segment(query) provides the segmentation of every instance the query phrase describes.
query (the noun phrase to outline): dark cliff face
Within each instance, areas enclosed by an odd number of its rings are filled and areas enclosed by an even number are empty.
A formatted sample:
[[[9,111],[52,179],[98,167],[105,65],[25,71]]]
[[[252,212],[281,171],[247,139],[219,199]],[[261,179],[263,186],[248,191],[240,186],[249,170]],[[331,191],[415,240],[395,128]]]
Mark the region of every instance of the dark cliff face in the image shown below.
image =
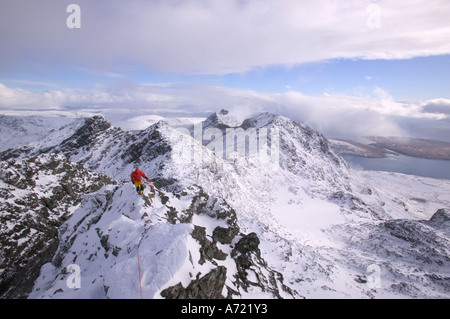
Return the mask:
[[[149,162],[155,159],[159,156],[169,153],[172,149],[170,145],[164,140],[163,136],[159,130],[160,126],[165,124],[157,123],[147,129],[130,136],[126,143],[125,142],[123,152],[121,156],[126,164],[131,163],[137,164],[142,163]]]
[[[445,208],[447,209],[440,209],[436,211],[436,212],[428,222],[428,224],[432,226],[437,229],[446,229],[450,234],[450,208]]]
[[[84,125],[77,129],[73,135],[62,142],[59,146],[63,153],[70,152],[74,150],[85,148],[89,148],[95,142],[99,135],[103,133],[107,130],[112,127],[111,123],[104,118],[100,116],[95,116],[90,118],[86,118]]]
[[[20,161],[12,160],[0,163],[0,191],[2,199],[0,203],[1,213],[0,244],[1,250],[0,269],[3,269],[0,279],[0,297],[5,298],[23,298],[29,293],[42,265],[51,259],[58,245],[58,227],[69,218],[74,208],[80,204],[83,195],[100,189],[103,185],[115,182],[104,175],[90,172],[81,166],[70,162],[62,155],[44,155]]]

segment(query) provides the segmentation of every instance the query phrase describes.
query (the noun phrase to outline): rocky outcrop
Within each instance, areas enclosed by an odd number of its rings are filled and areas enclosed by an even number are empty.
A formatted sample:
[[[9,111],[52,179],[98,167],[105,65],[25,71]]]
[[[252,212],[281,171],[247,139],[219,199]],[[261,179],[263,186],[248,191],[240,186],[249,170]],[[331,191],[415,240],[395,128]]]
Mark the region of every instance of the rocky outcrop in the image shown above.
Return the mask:
[[[184,288],[181,283],[166,289],[161,292],[161,296],[167,299],[223,299],[222,292],[225,283],[227,270],[225,266],[219,266],[208,273],[202,277],[191,281],[188,286]]]
[[[84,148],[88,149],[93,147],[93,145],[98,136],[108,129],[111,128],[111,124],[107,120],[101,116],[95,116],[90,118],[86,118],[84,123],[81,127],[77,129],[73,135],[66,139],[60,144],[60,148],[63,153],[70,153],[76,150],[80,150]]]
[[[0,296],[6,298],[18,298],[25,297],[31,288],[42,264],[50,260],[55,252],[58,245],[58,227],[70,217],[75,207],[80,204],[83,195],[97,190],[106,184],[115,182],[104,175],[90,172],[81,166],[70,162],[62,155],[44,155],[19,161],[15,159],[0,163],[0,191],[2,199],[0,203],[1,211],[0,245],[1,249],[0,257],[0,269],[2,269],[0,280]]]
[[[431,217],[427,224],[437,229],[445,229],[450,231],[450,209],[446,208],[448,209],[441,209],[437,210],[435,214]]]
[[[258,287],[264,292],[269,292],[275,298],[283,299],[282,295],[279,289],[283,289],[283,295],[287,295],[293,298],[301,298],[301,296],[284,284],[284,279],[281,273],[269,267],[266,261],[261,257],[261,253],[259,247],[260,241],[256,233],[250,233],[250,234],[242,236],[236,244],[231,254],[236,264],[237,272],[235,275],[236,280],[235,282],[237,287],[241,287],[245,292],[252,286]]]
[[[215,245],[215,243],[211,241],[207,238],[205,227],[197,226],[199,225],[194,225],[194,230],[191,235],[195,239],[200,243],[200,253],[201,259],[197,262],[200,264],[204,264],[208,260],[212,262],[215,260],[225,260],[227,255]]]
[[[200,246],[200,260],[190,260],[193,264],[197,263],[202,265],[208,262],[217,267],[202,276],[198,273],[195,280],[191,281],[189,285],[185,287],[180,283],[162,290],[160,295],[168,299],[180,299],[211,298],[215,299],[228,298],[241,295],[241,291],[246,293],[251,286],[256,287],[262,291],[268,293],[276,298],[282,298],[279,288],[283,289],[283,294],[295,297],[300,297],[283,283],[283,278],[282,274],[270,268],[261,255],[259,248],[260,240],[256,233],[242,234],[237,223],[236,213],[224,200],[209,196],[200,189],[187,210],[175,214],[172,218],[185,223],[190,222],[194,223],[191,237],[197,241]],[[209,235],[206,228],[195,224],[195,215],[204,215],[209,217],[213,220],[225,221],[228,227],[216,226]],[[237,270],[227,286],[226,283],[227,267],[219,265],[227,259],[233,261]],[[228,246],[229,255],[223,251],[223,246]]]

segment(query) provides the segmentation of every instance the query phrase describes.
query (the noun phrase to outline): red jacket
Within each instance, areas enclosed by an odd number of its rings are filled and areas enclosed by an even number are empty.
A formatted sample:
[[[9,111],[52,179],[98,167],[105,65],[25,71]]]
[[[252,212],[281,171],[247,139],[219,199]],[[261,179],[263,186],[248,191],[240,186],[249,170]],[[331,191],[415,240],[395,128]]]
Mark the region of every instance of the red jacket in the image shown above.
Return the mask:
[[[148,179],[145,174],[145,173],[140,170],[137,167],[136,170],[131,173],[131,179],[133,182],[136,181],[138,182],[142,180],[142,177],[146,179]]]

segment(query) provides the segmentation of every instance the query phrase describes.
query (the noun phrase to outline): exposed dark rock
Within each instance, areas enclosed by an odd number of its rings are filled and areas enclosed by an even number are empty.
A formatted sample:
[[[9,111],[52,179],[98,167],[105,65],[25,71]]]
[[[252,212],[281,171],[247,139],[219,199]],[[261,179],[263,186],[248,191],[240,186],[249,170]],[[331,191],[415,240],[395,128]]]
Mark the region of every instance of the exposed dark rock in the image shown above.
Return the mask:
[[[85,123],[70,137],[62,142],[60,146],[62,153],[70,153],[75,150],[79,150],[85,147],[89,147],[95,141],[99,134],[110,128],[111,124],[107,120],[101,116],[96,116],[85,119]]]
[[[231,227],[225,228],[218,226],[214,229],[212,236],[214,242],[218,242],[222,244],[231,244],[236,235],[240,232],[238,227]]]
[[[58,246],[58,227],[65,222],[72,212],[72,208],[80,203],[83,195],[97,190],[106,184],[111,184],[115,182],[104,175],[90,172],[86,169],[76,164],[70,163],[67,158],[60,155],[44,155],[40,157],[34,157],[20,161],[11,160],[0,163],[0,179],[7,187],[0,187],[0,193],[6,198],[14,198],[13,202],[2,201],[0,218],[3,226],[7,221],[11,228],[4,227],[0,228],[0,246],[1,250],[0,269],[4,269],[0,278],[0,298],[23,298],[29,293],[42,265],[51,260]],[[22,197],[16,199],[15,190],[21,189]]]
[[[200,264],[204,264],[208,260],[214,262],[214,259],[221,260],[225,260],[227,255],[222,251],[212,242],[206,237],[206,233],[205,228],[200,226],[194,225],[194,229],[191,236],[199,242],[201,246],[200,251],[200,260],[197,262]]]
[[[429,225],[437,229],[441,229],[446,228],[450,231],[450,209],[439,209],[430,219],[427,223]]]
[[[260,241],[256,233],[250,233],[250,234],[243,236],[238,242],[235,246],[234,250],[234,254],[232,251],[232,256],[237,254],[238,251],[241,254],[248,254],[252,252],[258,253],[259,251],[258,247],[260,242]]]
[[[198,279],[192,280],[186,288],[180,283],[174,286],[165,289],[161,292],[161,296],[167,299],[223,299],[224,297],[222,294],[226,278],[227,269],[223,266],[219,266],[209,272],[209,273]]]
[[[276,298],[282,298],[278,286],[287,294],[297,298],[300,297],[297,293],[284,284],[284,279],[281,273],[270,268],[262,257],[259,248],[260,241],[256,233],[252,233],[243,236],[236,244],[231,253],[231,255],[235,261],[237,270],[236,279],[235,283],[237,287],[241,287],[246,292],[250,286],[257,286],[263,291],[267,291]],[[256,281],[250,281],[249,276],[250,271],[254,274],[253,278],[256,278]]]

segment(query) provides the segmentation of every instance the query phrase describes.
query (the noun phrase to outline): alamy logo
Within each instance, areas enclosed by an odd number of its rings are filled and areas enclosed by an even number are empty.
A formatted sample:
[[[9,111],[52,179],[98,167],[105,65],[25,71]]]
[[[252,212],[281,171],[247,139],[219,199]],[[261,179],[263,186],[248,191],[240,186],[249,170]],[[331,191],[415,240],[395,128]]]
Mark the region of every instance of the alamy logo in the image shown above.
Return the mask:
[[[371,274],[367,277],[367,285],[370,289],[381,288],[381,269],[378,265],[374,264],[372,264],[367,267],[366,271]]]
[[[220,157],[229,162],[233,162],[240,158],[245,157],[252,161],[258,161],[263,164],[265,169],[272,171],[278,170],[279,166],[280,143],[279,130],[275,128],[261,128],[257,129],[253,128],[248,128],[245,130],[241,128],[227,128],[223,130],[216,128],[208,128],[203,130],[202,123],[197,123],[190,129],[183,127],[175,129],[172,134],[172,139],[175,143],[171,158],[177,163],[213,163],[215,156]]]
[[[70,264],[67,268],[67,273],[71,273],[70,274],[66,280],[66,284],[68,288],[73,289],[77,289],[81,288],[81,270],[79,265],[75,264]]]
[[[67,17],[66,22],[67,28],[72,29],[77,29],[81,28],[81,9],[79,5],[75,4],[71,4],[67,7],[66,12],[71,14]]]
[[[366,22],[367,27],[370,29],[380,29],[381,27],[381,7],[376,3],[371,3],[367,8],[366,10],[368,15]]]

